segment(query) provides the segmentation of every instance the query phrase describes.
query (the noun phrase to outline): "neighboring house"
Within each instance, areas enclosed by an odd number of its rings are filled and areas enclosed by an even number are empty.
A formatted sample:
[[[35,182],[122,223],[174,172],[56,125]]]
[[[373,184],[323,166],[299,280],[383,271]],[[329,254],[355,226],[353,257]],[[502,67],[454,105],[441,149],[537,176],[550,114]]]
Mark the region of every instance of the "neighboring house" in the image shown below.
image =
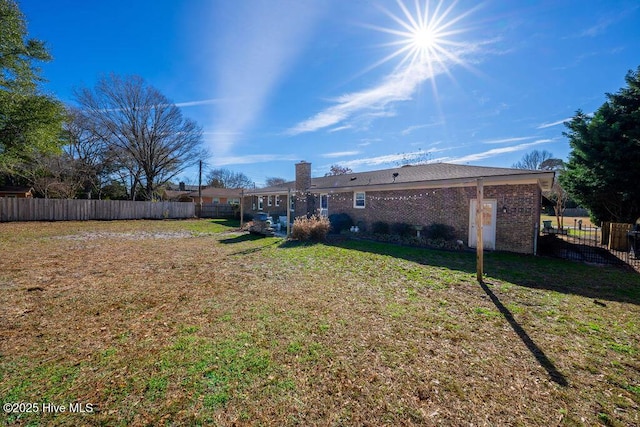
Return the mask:
[[[190,196],[191,191],[178,190],[174,190],[164,189],[161,194],[162,200],[169,201],[190,202],[194,202]]]
[[[244,191],[243,210],[248,213],[265,212],[278,215],[286,215],[287,205],[292,209],[291,218],[319,212],[323,215],[346,213],[363,228],[367,228],[377,221],[392,223],[406,223],[419,228],[436,223],[445,224],[454,228],[456,237],[472,247],[476,246],[475,214],[477,178],[483,178],[484,195],[483,236],[485,248],[522,253],[534,253],[539,223],[542,196],[540,191],[550,189],[554,180],[554,172],[437,163],[424,165],[406,166],[398,168],[315,178],[311,178],[311,163],[301,162],[296,165],[296,180],[278,186]],[[287,196],[291,190],[291,201]]]
[[[28,187],[6,186],[0,186],[0,197],[13,198],[32,198],[33,196],[32,192],[32,188]]]
[[[164,190],[162,196],[163,200],[178,201],[187,202],[200,203],[200,195],[202,198],[202,203],[207,205],[212,204],[222,204],[239,205],[241,196],[242,189],[215,188],[211,187],[202,188],[200,194],[196,186],[196,189],[191,191],[169,190]]]

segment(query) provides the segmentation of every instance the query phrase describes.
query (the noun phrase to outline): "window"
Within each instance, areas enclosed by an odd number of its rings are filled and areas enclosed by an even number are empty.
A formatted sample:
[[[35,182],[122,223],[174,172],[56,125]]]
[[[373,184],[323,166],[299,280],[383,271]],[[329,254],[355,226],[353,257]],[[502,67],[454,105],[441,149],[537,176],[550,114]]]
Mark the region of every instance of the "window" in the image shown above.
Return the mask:
[[[263,197],[258,197],[258,210],[263,210]]]
[[[220,203],[220,199],[218,197],[214,197],[213,200],[213,204],[218,204]]]
[[[239,205],[240,203],[240,199],[238,198],[229,198],[228,200],[228,204],[233,205]]]
[[[291,211],[295,211],[295,198],[293,197],[291,197],[290,204],[290,209]]]
[[[354,195],[354,208],[365,208],[366,203],[365,198],[365,192],[355,192]]]
[[[272,196],[268,195],[270,196],[267,196],[267,204],[268,206],[272,206]]]
[[[280,198],[277,194],[275,197],[275,206],[278,207],[280,206]]]

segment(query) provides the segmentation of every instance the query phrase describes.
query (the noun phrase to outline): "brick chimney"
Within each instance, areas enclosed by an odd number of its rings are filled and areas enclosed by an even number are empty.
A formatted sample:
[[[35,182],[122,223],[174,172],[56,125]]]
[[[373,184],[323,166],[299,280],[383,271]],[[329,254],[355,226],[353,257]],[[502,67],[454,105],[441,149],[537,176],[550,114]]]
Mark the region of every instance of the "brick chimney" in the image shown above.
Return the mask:
[[[311,163],[305,161],[301,161],[295,165],[296,179],[296,190],[297,192],[295,206],[295,215],[298,216],[308,215],[313,213],[313,197],[309,192],[311,185]]]
[[[295,165],[295,171],[296,191],[306,191],[310,189],[311,185],[311,163],[305,161],[301,161]]]

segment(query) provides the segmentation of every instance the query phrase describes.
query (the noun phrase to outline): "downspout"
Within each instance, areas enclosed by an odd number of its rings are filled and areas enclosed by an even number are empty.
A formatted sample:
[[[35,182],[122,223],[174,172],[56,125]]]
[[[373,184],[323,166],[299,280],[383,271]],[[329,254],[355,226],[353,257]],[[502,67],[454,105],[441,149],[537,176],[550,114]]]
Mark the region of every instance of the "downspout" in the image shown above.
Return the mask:
[[[534,225],[534,230],[533,249],[533,255],[536,256],[537,256],[537,246],[539,234],[539,225],[536,221],[535,227]]]

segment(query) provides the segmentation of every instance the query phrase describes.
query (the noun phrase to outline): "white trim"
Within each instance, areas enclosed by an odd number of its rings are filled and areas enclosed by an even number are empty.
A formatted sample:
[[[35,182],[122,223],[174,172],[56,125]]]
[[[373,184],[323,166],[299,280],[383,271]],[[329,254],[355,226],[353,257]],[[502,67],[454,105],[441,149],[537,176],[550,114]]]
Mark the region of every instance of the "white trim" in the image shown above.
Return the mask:
[[[326,217],[328,217],[329,205],[329,196],[327,193],[324,193],[320,194],[320,215]],[[326,202],[326,207],[323,208],[323,198],[325,198]]]
[[[483,225],[483,242],[484,240],[483,248],[489,250],[495,250],[496,245],[497,223],[497,199],[484,199],[483,203],[485,211],[483,215],[483,219],[487,213],[491,215],[491,225]],[[475,248],[477,243],[476,240],[476,207],[477,199],[472,197],[469,202],[469,229],[468,246],[474,248]],[[490,212],[486,211],[488,205]]]
[[[353,196],[353,207],[357,209],[362,209],[366,208],[366,192],[364,191],[354,191]],[[359,194],[363,194],[363,198],[362,199],[363,204],[364,205],[360,206],[357,204],[358,200],[357,195]]]

